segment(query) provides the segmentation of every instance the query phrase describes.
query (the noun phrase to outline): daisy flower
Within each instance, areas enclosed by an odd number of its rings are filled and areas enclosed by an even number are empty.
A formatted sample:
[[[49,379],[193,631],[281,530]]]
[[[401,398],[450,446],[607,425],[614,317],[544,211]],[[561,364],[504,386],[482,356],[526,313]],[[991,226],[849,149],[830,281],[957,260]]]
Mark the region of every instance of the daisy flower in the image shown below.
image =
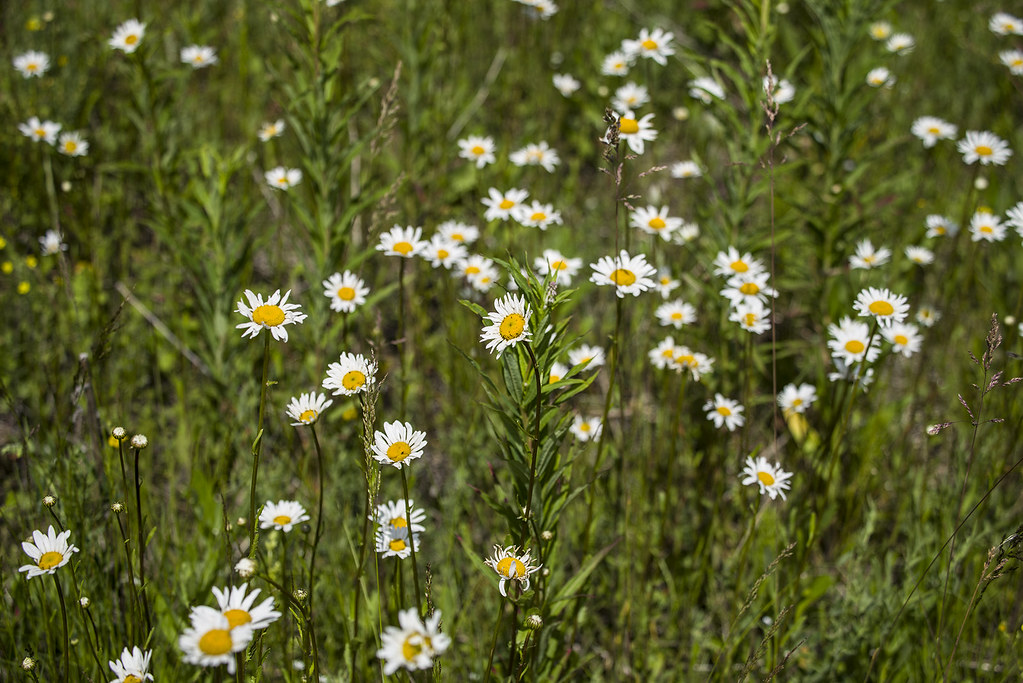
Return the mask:
[[[410,531],[407,527],[383,525],[377,528],[374,536],[376,552],[384,558],[389,557],[396,557],[400,559],[405,559],[411,555],[413,548],[418,552],[421,548],[420,542],[421,534],[413,529],[410,536]]]
[[[764,76],[762,88],[765,93],[770,92],[773,100],[775,104],[783,104],[792,101],[795,95],[795,88],[789,80],[785,79],[779,79],[775,76],[770,77]]]
[[[449,269],[468,255],[466,247],[462,244],[446,238],[439,234],[434,234],[421,254],[423,258],[430,262],[433,268],[443,267]]]
[[[610,102],[614,110],[634,110],[646,104],[650,101],[649,92],[645,86],[638,85],[632,81],[616,89],[615,95]]]
[[[622,52],[634,59],[638,56],[650,59],[663,66],[667,64],[667,57],[675,54],[675,50],[670,44],[673,38],[673,34],[658,28],[653,30],[641,29],[638,39],[634,40],[623,40],[622,45]]]
[[[852,269],[871,269],[882,265],[888,262],[892,253],[887,247],[881,247],[875,250],[870,239],[864,239],[857,243],[855,250],[855,254],[850,257],[849,262]]]
[[[61,251],[65,251],[69,248],[62,240],[61,234],[54,230],[48,230],[39,240],[41,247],[42,254],[46,256],[59,254]]]
[[[740,254],[738,250],[730,246],[726,252],[720,252],[716,255],[714,263],[716,275],[728,277],[738,274],[760,273],[766,270],[762,262],[753,258],[749,252]]]
[[[89,144],[78,131],[74,132],[65,132],[60,134],[57,145],[57,151],[64,155],[74,157],[80,157],[88,155]]]
[[[15,57],[13,61],[13,65],[18,72],[25,78],[40,77],[49,69],[50,63],[48,55],[44,53],[30,50]]]
[[[117,49],[129,54],[135,52],[138,48],[144,36],[145,30],[145,24],[135,19],[130,19],[118,26],[113,35],[108,41],[108,45],[113,49]]]
[[[1004,165],[1008,159],[1012,155],[1012,151],[1006,142],[989,131],[967,131],[965,138],[957,143],[957,148],[963,156],[964,163],[972,164],[978,161],[983,165]]]
[[[545,249],[542,255],[534,260],[534,269],[539,276],[547,276],[549,272],[554,274],[552,279],[560,285],[567,286],[571,284],[572,279],[582,267],[582,259],[565,257],[560,251]]]
[[[813,385],[803,383],[798,386],[791,384],[786,385],[777,397],[777,402],[783,413],[787,415],[793,413],[803,414],[818,399],[816,389]]]
[[[333,403],[332,399],[328,399],[322,394],[313,392],[301,393],[298,398],[292,397],[291,401],[287,408],[287,415],[294,421],[290,425],[295,426],[311,425],[316,422],[322,412]]]
[[[525,227],[536,227],[544,232],[550,224],[559,225],[563,222],[559,211],[554,210],[552,204],[543,204],[538,201],[534,200],[531,205],[520,204],[513,209],[512,216],[515,220]]]
[[[610,256],[601,257],[597,262],[590,265],[593,272],[589,280],[600,286],[614,286],[617,297],[622,298],[629,293],[635,296],[654,287],[655,283],[651,278],[656,272],[655,268],[647,263],[644,254],[630,256],[625,250],[621,250],[618,256],[614,257]]]
[[[932,263],[934,259],[934,252],[927,248],[922,246],[911,246],[913,245],[905,247],[905,254],[910,260],[919,265],[927,265]]]
[[[971,219],[969,230],[971,235],[971,241],[975,242],[979,241],[998,242],[1005,240],[1007,232],[1007,227],[1002,224],[999,217],[987,211],[980,210],[975,213]]]
[[[438,630],[442,612],[437,609],[425,623],[419,617],[415,608],[399,611],[399,627],[388,626],[381,635],[381,646],[376,653],[377,658],[383,660],[383,673],[388,676],[393,675],[400,667],[409,670],[429,669],[433,667],[433,658],[443,653],[450,644],[450,638]]]
[[[580,88],[581,83],[570,74],[556,74],[551,78],[556,89],[565,97],[569,97]]]
[[[302,505],[296,501],[280,500],[275,503],[271,501],[266,502],[259,516],[260,528],[265,529],[272,528],[286,532],[290,532],[295,525],[310,519]]]
[[[568,360],[571,366],[584,366],[592,370],[604,365],[606,361],[605,353],[603,348],[590,345],[584,344],[572,349],[568,353]]]
[[[227,617],[216,609],[206,606],[193,607],[190,616],[190,626],[179,636],[179,646],[184,655],[183,659],[186,663],[207,667],[226,665],[228,673],[233,675],[235,670],[236,653],[244,651],[252,641],[253,631],[250,625],[242,624],[232,627]]]
[[[658,131],[653,128],[650,122],[654,116],[651,112],[638,119],[633,111],[626,111],[620,116],[612,111],[618,120],[619,130],[619,138],[627,143],[632,152],[636,154],[643,154],[645,149],[645,143],[657,139]],[[608,139],[607,133],[603,141]]]
[[[395,224],[388,232],[381,234],[376,250],[381,251],[386,255],[397,256],[407,258],[411,258],[421,253],[427,247],[427,242],[421,239],[422,233],[422,227],[408,226],[404,228]]]
[[[770,329],[771,325],[770,318],[770,311],[758,298],[748,298],[737,304],[728,319],[737,323],[748,332],[759,335]]]
[[[712,371],[713,360],[703,353],[695,352],[684,346],[677,346],[674,351],[670,366],[680,373],[688,370],[694,381],[700,381],[701,376],[708,374]]]
[[[449,220],[438,225],[436,234],[450,241],[466,245],[473,243],[479,238],[479,231],[476,226],[453,220]]]
[[[290,169],[282,166],[278,166],[269,171],[265,172],[264,176],[267,183],[272,187],[283,190],[288,190],[301,182],[303,175],[301,169]]]
[[[922,343],[922,336],[916,326],[908,323],[898,323],[882,330],[882,334],[887,341],[893,345],[893,350],[898,353],[906,357],[910,357],[915,353],[919,351]]]
[[[925,116],[915,119],[911,127],[911,133],[922,141],[925,148],[930,148],[934,146],[938,140],[945,139],[954,139],[958,131],[957,126],[939,118],[931,116]]]
[[[487,208],[484,217],[486,221],[507,220],[512,217],[512,212],[529,196],[526,190],[514,188],[502,193],[492,186],[488,191],[489,197],[481,200]]]
[[[684,325],[689,325],[696,322],[696,309],[690,304],[678,299],[673,301],[663,304],[656,309],[655,314],[662,326],[672,326],[680,330]]]
[[[477,168],[483,168],[487,165],[495,162],[496,158],[494,153],[495,149],[494,141],[491,137],[479,136],[470,136],[457,142],[460,150],[459,157],[475,162]]]
[[[524,297],[513,294],[509,294],[495,302],[495,312],[488,314],[485,319],[489,324],[484,327],[479,340],[487,343],[487,350],[495,352],[498,359],[506,349],[524,341],[528,342],[532,338],[528,323],[532,312]]]
[[[542,166],[547,172],[551,173],[560,162],[559,156],[556,150],[552,149],[546,141],[542,141],[538,143],[529,143],[524,147],[511,153],[509,157],[512,163],[519,167],[526,166]]]
[[[31,138],[34,142],[44,141],[52,145],[56,144],[57,135],[62,125],[52,121],[42,121],[37,117],[33,116],[27,121],[18,125],[20,132],[25,136]]]
[[[372,449],[376,460],[384,464],[388,464],[400,469],[403,464],[423,456],[426,444],[425,432],[415,430],[410,423],[396,421],[389,423],[384,422],[384,432],[377,430],[374,436],[375,440]]]
[[[868,30],[871,37],[875,40],[879,41],[888,39],[891,35],[893,30],[890,22],[880,21],[871,24]]]
[[[720,291],[721,295],[730,301],[732,306],[737,306],[743,303],[750,303],[754,301],[765,305],[768,301],[768,297],[777,297],[777,291],[768,285],[770,274],[766,272],[756,272],[748,271],[745,273],[735,274],[727,280],[725,288]]]
[[[367,294],[371,291],[365,285],[364,281],[355,274],[347,270],[342,273],[334,273],[326,280],[322,281],[325,296],[330,299],[330,308],[337,312],[352,313],[359,306],[365,304]]]
[[[680,179],[702,177],[702,170],[696,162],[691,160],[675,162],[670,169],[671,176]]]
[[[925,223],[927,229],[926,238],[955,235],[958,231],[958,225],[949,218],[941,215],[934,214],[926,216]]]
[[[679,287],[681,283],[676,279],[666,270],[662,269],[657,276],[656,287],[663,299],[667,299],[673,290]]]
[[[631,65],[631,58],[622,51],[614,51],[606,56],[603,60],[601,67],[601,74],[609,76],[623,76],[627,74]]]
[[[706,104],[710,104],[714,98],[723,100],[725,96],[724,90],[713,78],[707,77],[702,77],[689,81],[688,93],[692,97],[700,100]]]
[[[599,440],[602,430],[602,425],[600,419],[595,417],[585,418],[579,415],[573,417],[573,422],[569,429],[573,436],[579,441],[583,442]]]
[[[180,54],[181,62],[189,65],[195,70],[216,64],[218,60],[215,49],[209,46],[191,45],[182,48]]]
[[[340,354],[339,361],[329,365],[322,385],[325,389],[333,391],[333,395],[339,395],[352,396],[366,389],[373,382],[377,366],[363,355],[344,352]]]
[[[648,351],[648,358],[655,368],[660,369],[665,369],[672,365],[675,352],[676,346],[672,337],[666,337],[655,347]]]
[[[300,305],[286,303],[292,290],[288,290],[281,298],[279,288],[264,302],[262,294],[256,294],[249,290],[245,290],[244,295],[248,301],[247,305],[242,299],[238,302],[236,312],[247,318],[248,322],[237,325],[236,329],[243,329],[242,338],[248,336],[254,338],[264,329],[269,329],[275,340],[288,342],[288,332],[284,326],[292,324],[300,324],[306,319],[307,315],[299,312]]]
[[[80,550],[67,542],[71,534],[70,529],[57,534],[51,524],[45,535],[39,530],[33,531],[33,542],[22,542],[22,550],[32,559],[33,564],[21,566],[18,571],[27,573],[28,579],[48,574],[54,574],[56,570],[69,562],[72,554]]]
[[[998,12],[992,16],[989,22],[989,29],[994,33],[998,35],[1007,35],[1011,34],[1018,35],[1023,35],[1023,20],[1007,13],[1003,12]]]
[[[839,359],[848,365],[862,361],[873,362],[880,352],[877,338],[871,341],[869,328],[867,324],[859,321],[855,321],[848,317],[843,317],[837,325],[833,323],[828,326],[828,333],[831,338],[827,341],[837,365]],[[868,350],[868,342],[870,342],[870,346]]]
[[[274,609],[274,599],[269,596],[257,606],[253,606],[261,590],[256,588],[246,595],[247,583],[240,586],[221,589],[215,586],[211,589],[217,601],[219,610],[227,620],[232,629],[242,625],[247,626],[253,630],[262,630],[281,617],[281,613]]]
[[[999,59],[1005,66],[1009,68],[1011,74],[1019,76],[1023,75],[1023,51],[1017,50],[1008,50],[999,53]]]
[[[559,362],[554,362],[552,365],[549,373],[548,382],[552,384],[557,382],[567,375],[569,368],[565,365]]]
[[[895,294],[886,288],[880,288],[868,287],[858,293],[853,307],[860,317],[873,316],[882,327],[886,327],[894,323],[903,321],[908,313],[909,307],[905,296]]]
[[[403,498],[399,500],[385,502],[377,505],[376,514],[371,518],[377,525],[389,527],[393,529],[404,528],[409,528],[414,532],[423,532],[426,528],[421,524],[426,518],[426,512],[414,506],[414,500],[408,499],[408,505],[409,517],[406,517],[406,502]]]
[[[904,33],[897,33],[890,36],[887,40],[885,46],[888,51],[900,55],[905,55],[910,53],[915,47],[915,40],[911,35]]]
[[[261,126],[258,132],[258,137],[262,142],[266,142],[273,138],[281,136],[286,128],[285,120],[279,119],[274,122],[264,122]]]
[[[471,254],[465,259],[456,265],[455,273],[463,276],[471,281],[486,275],[496,277],[496,268],[492,260],[481,255],[475,254]]]
[[[707,419],[714,422],[716,428],[726,427],[730,432],[743,425],[745,420],[742,414],[743,407],[733,400],[725,397],[717,392],[713,401],[707,401],[702,408],[707,412]]]
[[[134,646],[130,652],[126,646],[117,661],[108,661],[108,666],[117,678],[109,683],[143,683],[154,679],[153,675],[148,672],[152,651],[150,650],[142,651],[138,646]]]
[[[671,233],[683,225],[683,219],[669,216],[667,205],[659,208],[652,206],[644,208],[637,208],[629,215],[632,226],[648,234],[658,235],[665,241],[670,240]]]
[[[933,327],[941,317],[941,313],[938,310],[928,306],[921,306],[918,310],[915,319],[921,325],[928,328]]]
[[[530,585],[530,575],[539,570],[541,565],[532,565],[529,551],[522,552],[517,546],[503,547],[495,545],[493,549],[493,555],[484,561],[489,566],[501,577],[499,587],[501,595],[507,597],[506,588],[506,583],[513,581],[518,582],[522,591],[528,590]]]
[[[759,456],[755,460],[751,457],[747,457],[745,466],[742,473],[745,478],[740,482],[744,485],[758,485],[761,494],[768,494],[773,501],[779,494],[784,501],[785,497],[785,490],[789,490],[792,473],[783,471],[777,462],[772,466],[766,458]]]
[[[886,67],[878,67],[869,71],[866,76],[866,82],[869,86],[877,88],[884,87],[889,89],[893,87],[896,81],[895,77]]]
[[[1006,212],[1006,220],[1007,224],[1019,230],[1023,229],[1023,200],[1015,205]]]

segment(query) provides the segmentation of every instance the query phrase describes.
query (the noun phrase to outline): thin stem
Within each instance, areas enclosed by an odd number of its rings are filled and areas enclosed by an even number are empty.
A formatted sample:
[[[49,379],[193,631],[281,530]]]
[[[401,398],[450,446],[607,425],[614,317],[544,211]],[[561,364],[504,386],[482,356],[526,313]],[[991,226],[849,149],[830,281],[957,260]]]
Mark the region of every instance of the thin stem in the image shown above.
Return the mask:
[[[125,530],[119,514],[115,512],[114,514],[122,539],[125,552],[126,565],[129,576],[129,584],[131,597],[132,615],[131,625],[133,629],[140,629],[139,621],[141,617],[141,612],[134,577],[134,570],[131,557],[130,544],[130,536]],[[140,639],[136,632],[136,639]]]
[[[409,492],[406,471],[404,464],[400,469],[403,489],[406,519],[410,544],[412,565],[415,594],[415,599],[418,613],[422,617],[422,611],[419,576],[417,567],[415,535],[412,529],[409,499]]]
[[[536,393],[535,433],[532,440],[531,451],[530,477],[523,518],[523,529],[520,543],[523,547],[529,534],[529,524],[531,512],[536,471],[536,465],[541,434],[542,406],[542,383],[540,372],[534,352],[531,346],[528,342],[524,344],[531,361],[536,382]]]
[[[270,332],[268,328],[264,333],[264,354],[258,415],[257,435],[252,449],[253,461],[250,491],[250,519],[249,553],[252,558],[255,554],[257,521],[256,516],[256,488],[259,460],[263,438],[263,425],[268,375],[270,340]]]
[[[399,306],[398,337],[396,341],[401,378],[400,405],[399,417],[403,420],[405,418],[408,381],[407,382],[405,350],[406,346],[405,295],[404,277],[405,267],[405,257],[400,257],[399,262]]]
[[[68,623],[66,607],[63,593],[57,573],[52,573],[60,604],[62,619],[64,642],[64,650],[63,654],[64,664],[64,679],[65,683],[69,683],[70,679],[70,644]]]
[[[497,619],[495,623],[488,661],[484,676],[484,683],[489,683],[490,678],[493,665],[494,657],[502,619],[504,610],[504,604],[502,600],[499,606]]]
[[[311,644],[314,657],[314,671],[310,674],[317,676],[320,670],[318,659],[318,651],[315,634],[312,627],[314,609],[315,581],[314,582],[316,555],[322,532],[324,490],[325,486],[322,453],[314,424],[310,425],[317,458],[317,470],[319,481],[319,486],[317,508],[317,519],[313,544],[311,550],[309,563],[308,596],[308,608]]]
[[[138,545],[137,543],[139,566],[139,591],[142,607],[146,622],[146,629],[147,635],[152,629],[151,616],[147,598],[145,592],[146,585],[144,560],[146,544],[145,533],[143,527],[143,518],[141,504],[141,481],[139,477],[139,458],[141,449],[133,447],[134,455],[134,473],[136,505],[136,527],[138,534]]]

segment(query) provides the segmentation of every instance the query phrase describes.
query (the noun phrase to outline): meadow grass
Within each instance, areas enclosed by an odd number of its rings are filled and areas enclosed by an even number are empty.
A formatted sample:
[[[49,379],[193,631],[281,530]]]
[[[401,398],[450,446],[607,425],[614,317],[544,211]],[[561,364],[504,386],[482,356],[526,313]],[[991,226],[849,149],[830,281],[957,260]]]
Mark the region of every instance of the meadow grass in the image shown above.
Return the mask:
[[[1023,295],[1017,239],[1023,236],[1020,169],[1023,22],[991,2],[564,0],[546,17],[543,3],[430,0],[231,2],[3,4],[0,281],[7,312],[1,359],[0,679],[156,681],[589,680],[1007,681],[1023,674],[1019,562],[1023,548],[1019,388]],[[515,187],[529,193],[511,210],[499,200]]]

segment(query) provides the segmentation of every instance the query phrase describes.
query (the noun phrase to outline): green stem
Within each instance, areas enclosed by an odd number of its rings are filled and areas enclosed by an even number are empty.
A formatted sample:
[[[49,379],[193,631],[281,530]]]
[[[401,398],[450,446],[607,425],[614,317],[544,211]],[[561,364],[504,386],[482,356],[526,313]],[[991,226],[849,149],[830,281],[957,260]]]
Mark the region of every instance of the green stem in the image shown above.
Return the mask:
[[[543,386],[537,361],[532,346],[528,342],[524,344],[531,361],[536,382],[536,393],[535,433],[532,440],[531,451],[530,476],[523,518],[523,529],[520,543],[523,547],[529,534],[529,527],[532,505],[539,445],[541,437],[542,405],[542,390]]]
[[[64,679],[65,683],[69,683],[70,679],[70,643],[68,623],[66,607],[63,593],[59,579],[54,572],[53,577],[60,604],[64,639],[64,650],[63,654],[64,664]]]
[[[405,337],[406,331],[405,310],[406,312],[404,279],[405,263],[405,258],[400,256],[399,265],[399,306],[398,337],[396,343],[399,360],[399,365],[401,378],[400,405],[399,418],[404,420],[406,412],[407,392],[408,385],[405,352],[407,345]]]
[[[308,618],[310,630],[311,646],[313,651],[314,669],[310,674],[315,681],[320,671],[318,659],[318,651],[315,634],[312,626],[314,610],[315,578],[315,567],[316,555],[322,532],[324,490],[325,486],[323,461],[321,448],[316,433],[315,424],[311,424],[311,428],[317,459],[317,469],[319,481],[319,486],[317,508],[317,519],[313,544],[311,550],[309,563],[308,596]]]
[[[257,435],[252,449],[253,461],[250,491],[250,541],[249,552],[251,558],[255,555],[257,522],[256,513],[256,489],[259,460],[263,437],[263,425],[268,375],[270,340],[270,332],[268,328],[264,333],[264,354],[258,415]]]
[[[132,613],[132,629],[141,630],[141,609],[139,605],[139,601],[134,578],[134,572],[130,548],[130,535],[126,532],[121,520],[119,513],[114,513],[115,518],[121,535],[125,552],[126,565],[129,576],[129,585],[131,597]],[[133,638],[135,640],[141,640],[137,632]]]
[[[416,604],[419,615],[422,616],[422,611],[419,576],[417,566],[415,537],[412,528],[409,501],[409,492],[406,473],[406,468],[404,465],[400,468],[401,472],[405,510],[410,545]]]
[[[494,628],[488,661],[484,676],[484,683],[489,683],[490,678],[493,665],[494,657],[504,609],[504,604],[502,600],[499,606],[497,619]]]
[[[138,535],[139,585],[140,599],[146,622],[146,630],[147,634],[152,630],[151,615],[145,591],[146,585],[144,560],[146,544],[145,532],[143,528],[143,518],[141,504],[141,482],[139,478],[139,457],[141,449],[133,448],[134,454],[134,473],[136,505],[136,527]]]

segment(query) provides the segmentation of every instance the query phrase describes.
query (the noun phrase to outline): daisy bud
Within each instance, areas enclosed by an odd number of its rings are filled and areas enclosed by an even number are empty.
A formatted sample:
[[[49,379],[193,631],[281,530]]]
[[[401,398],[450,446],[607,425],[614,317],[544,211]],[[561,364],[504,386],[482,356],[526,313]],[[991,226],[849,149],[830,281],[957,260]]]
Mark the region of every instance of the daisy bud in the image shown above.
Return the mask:
[[[537,613],[532,613],[527,616],[525,620],[525,626],[529,629],[535,631],[540,629],[543,625],[543,621],[541,616]]]
[[[690,114],[688,108],[683,106],[678,106],[680,107],[675,107],[672,111],[673,118],[678,121],[684,121],[688,119]]]
[[[111,435],[120,442],[127,438],[127,434],[125,429],[120,426],[112,428]]]
[[[236,521],[237,526],[242,527],[246,526],[247,524],[247,518],[243,517],[239,517]]]
[[[544,530],[541,534],[541,536],[542,540],[546,541],[550,541],[553,537],[553,533],[549,530]]]
[[[145,435],[139,434],[135,434],[131,439],[130,444],[132,448],[140,450],[145,448],[149,445],[148,439]]]
[[[21,664],[22,669],[26,671],[32,671],[36,665],[36,661],[31,657],[25,657]]]
[[[82,597],[79,602],[81,607],[84,609],[88,609],[91,604],[90,598],[86,597]]]
[[[45,507],[49,508],[53,507],[56,503],[56,497],[52,495],[47,495],[42,498],[42,503]]]
[[[64,180],[61,184],[61,190],[66,193],[71,191],[72,187],[72,185],[70,181],[69,181]]]
[[[293,596],[297,601],[301,602],[305,600],[308,596],[307,590],[300,589],[296,589],[293,594]]]
[[[124,505],[119,502],[114,502],[110,507],[111,511],[118,514],[124,512]]]
[[[984,190],[988,188],[989,183],[987,179],[979,175],[974,182],[974,187],[978,190]]]
[[[249,558],[242,558],[235,564],[235,569],[242,578],[249,578],[255,573],[256,567],[256,562]]]

